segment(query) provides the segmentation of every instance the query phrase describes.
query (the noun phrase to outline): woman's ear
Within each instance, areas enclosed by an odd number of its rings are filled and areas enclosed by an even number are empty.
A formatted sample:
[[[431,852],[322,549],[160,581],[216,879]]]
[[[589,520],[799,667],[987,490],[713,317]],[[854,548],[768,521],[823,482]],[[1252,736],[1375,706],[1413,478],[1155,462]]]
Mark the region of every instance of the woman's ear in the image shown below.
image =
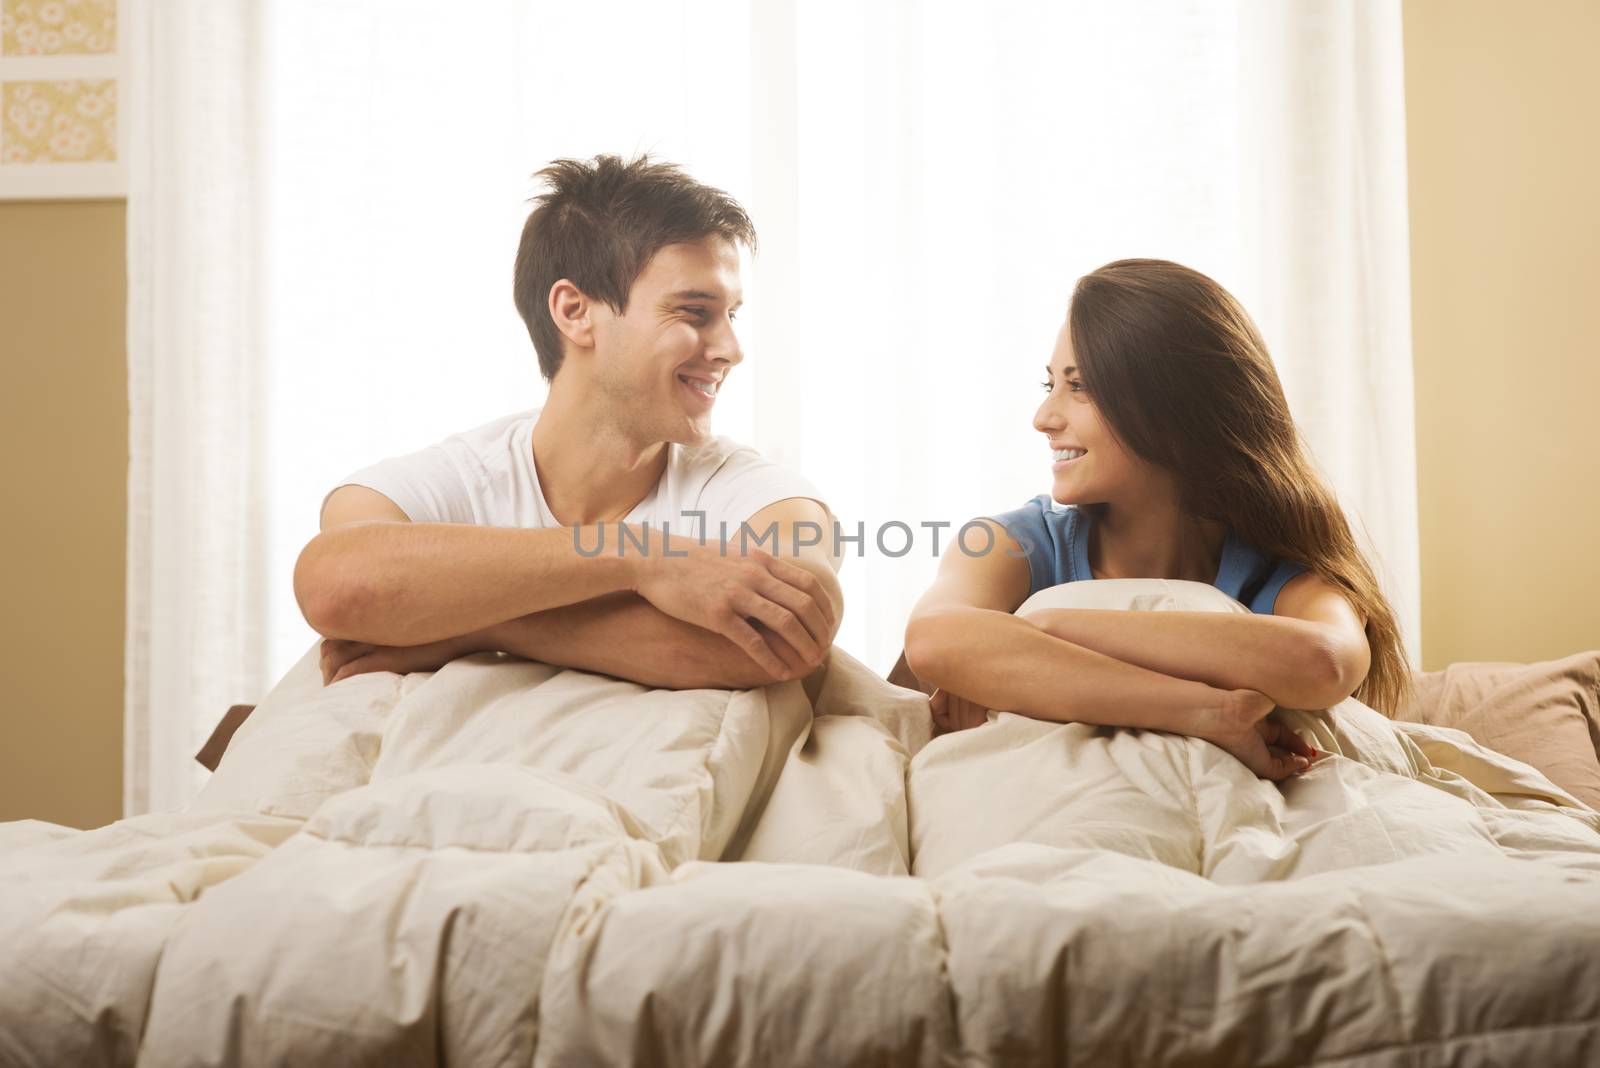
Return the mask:
[[[567,340],[580,349],[594,348],[594,331],[591,322],[591,300],[569,280],[564,278],[553,284],[548,297],[549,312],[557,328]]]

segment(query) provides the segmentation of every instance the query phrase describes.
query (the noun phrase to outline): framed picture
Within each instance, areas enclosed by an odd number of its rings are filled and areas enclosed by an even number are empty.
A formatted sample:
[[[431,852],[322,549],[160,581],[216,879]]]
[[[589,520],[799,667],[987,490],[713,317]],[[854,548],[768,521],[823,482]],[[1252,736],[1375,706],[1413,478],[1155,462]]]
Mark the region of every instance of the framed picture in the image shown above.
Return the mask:
[[[126,195],[126,124],[120,107],[126,82],[126,49],[120,0],[0,0],[0,199],[81,198],[118,198]]]

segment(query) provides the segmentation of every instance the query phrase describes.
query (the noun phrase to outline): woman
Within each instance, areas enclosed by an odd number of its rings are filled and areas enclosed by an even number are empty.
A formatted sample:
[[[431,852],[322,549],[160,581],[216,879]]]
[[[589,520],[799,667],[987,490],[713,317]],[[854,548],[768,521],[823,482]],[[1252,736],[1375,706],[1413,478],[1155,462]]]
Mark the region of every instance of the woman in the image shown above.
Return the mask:
[[[1281,779],[1305,770],[1317,751],[1266,716],[1277,706],[1320,710],[1353,694],[1381,712],[1392,713],[1410,680],[1395,618],[1339,506],[1302,446],[1264,342],[1243,308],[1214,280],[1180,265],[1160,260],[1122,260],[1101,268],[1079,280],[1047,371],[1046,396],[1033,421],[1052,449],[1052,491],[1013,511],[983,520],[995,535],[994,550],[980,555],[950,553],[907,624],[906,657],[912,672],[932,686],[935,721],[946,731],[981,724],[992,707],[1048,720],[1164,730],[1212,741],[1264,778]],[[1250,607],[1250,614],[1047,610],[1019,617],[1012,614],[1034,591],[1069,580],[1136,577],[1197,580],[1218,586]]]

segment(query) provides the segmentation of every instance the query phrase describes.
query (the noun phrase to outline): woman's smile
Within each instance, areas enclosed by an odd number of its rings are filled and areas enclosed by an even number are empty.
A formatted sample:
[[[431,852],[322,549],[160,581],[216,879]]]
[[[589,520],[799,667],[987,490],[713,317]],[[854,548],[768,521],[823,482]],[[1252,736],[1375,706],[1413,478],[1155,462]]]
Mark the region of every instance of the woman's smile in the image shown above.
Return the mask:
[[[1052,470],[1058,472],[1065,469],[1086,455],[1087,450],[1079,448],[1052,448]]]

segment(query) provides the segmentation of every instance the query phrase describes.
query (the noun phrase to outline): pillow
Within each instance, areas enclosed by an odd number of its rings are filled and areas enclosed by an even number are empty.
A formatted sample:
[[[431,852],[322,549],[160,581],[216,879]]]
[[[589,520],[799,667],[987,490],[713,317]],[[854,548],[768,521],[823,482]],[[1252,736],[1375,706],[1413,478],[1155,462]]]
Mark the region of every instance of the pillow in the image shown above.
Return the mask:
[[[1600,809],[1600,651],[1590,651],[1551,661],[1530,664],[1475,662],[1454,663],[1441,671],[1417,674],[1415,699],[1394,718],[1398,720],[1461,729],[1483,745],[1531,765],[1591,807]]]
[[[1183,580],[1151,578],[1133,578],[1070,582],[1044,588],[1033,594],[1016,610],[1017,614],[1044,608],[1059,608],[1148,611],[1157,610],[1206,611],[1248,613],[1249,609],[1216,587],[1206,583]]]

